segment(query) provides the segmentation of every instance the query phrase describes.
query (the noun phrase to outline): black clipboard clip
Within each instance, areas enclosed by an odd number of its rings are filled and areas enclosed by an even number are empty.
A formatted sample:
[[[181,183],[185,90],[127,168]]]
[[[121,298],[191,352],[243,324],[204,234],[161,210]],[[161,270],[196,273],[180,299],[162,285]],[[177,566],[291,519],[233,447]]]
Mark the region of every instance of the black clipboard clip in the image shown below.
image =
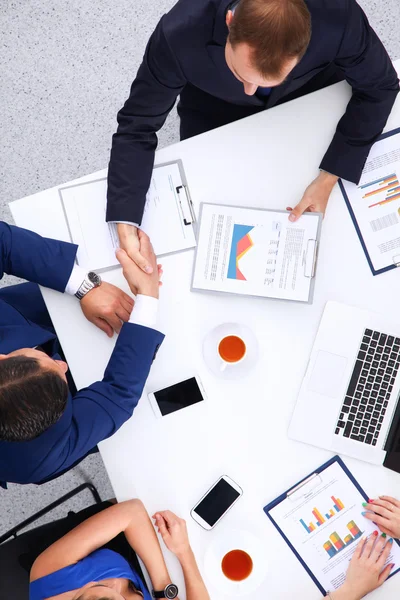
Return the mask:
[[[176,187],[176,190],[181,211],[184,225],[187,226],[192,225],[196,221],[193,204],[190,195],[187,185],[181,185]],[[190,217],[188,220],[186,217],[184,206],[188,206]]]
[[[304,256],[304,276],[311,279],[314,278],[315,274],[317,259],[318,241],[315,239],[309,239],[307,243],[307,247]]]

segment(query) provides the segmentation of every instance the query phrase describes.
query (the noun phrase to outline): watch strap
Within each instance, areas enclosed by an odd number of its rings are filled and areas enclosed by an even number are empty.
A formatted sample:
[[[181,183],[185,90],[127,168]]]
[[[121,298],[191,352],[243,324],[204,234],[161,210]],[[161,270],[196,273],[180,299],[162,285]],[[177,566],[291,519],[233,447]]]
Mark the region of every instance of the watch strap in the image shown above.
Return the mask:
[[[162,599],[177,598],[179,591],[178,592],[178,587],[174,584],[168,584],[165,589],[161,591],[157,591],[153,590],[152,593],[152,597],[155,599],[160,598]]]
[[[86,276],[80,287],[76,293],[75,296],[80,300],[90,291],[96,286],[89,280],[87,276]]]

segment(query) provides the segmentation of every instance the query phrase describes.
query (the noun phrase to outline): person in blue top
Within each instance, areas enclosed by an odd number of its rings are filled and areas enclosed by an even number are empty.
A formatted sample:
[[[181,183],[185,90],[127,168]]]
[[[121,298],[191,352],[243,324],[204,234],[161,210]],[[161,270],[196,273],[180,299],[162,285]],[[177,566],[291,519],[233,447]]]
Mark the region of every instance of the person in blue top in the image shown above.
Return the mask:
[[[96,514],[79,525],[41,553],[33,564],[30,574],[30,600],[152,600],[152,598],[178,598],[179,589],[171,581],[153,525],[141,501],[135,499],[112,506]],[[179,559],[184,575],[187,600],[210,600],[190,545],[185,522],[169,511],[154,514],[155,524],[167,547]],[[139,573],[121,554],[107,548],[101,548],[122,532],[136,554],[141,558],[149,575],[153,589],[150,593]]]
[[[99,442],[112,435],[132,414],[140,398],[152,363],[164,336],[155,328],[159,289],[159,271],[149,237],[141,233],[146,254],[154,269],[151,277],[135,266],[121,250],[117,253],[132,291],[136,296],[135,307],[132,298],[114,286],[102,281],[96,273],[87,273],[75,264],[77,245],[42,237],[30,231],[0,222],[0,280],[5,273],[25,279],[28,283],[2,288],[0,292],[0,486],[8,483],[40,483],[58,476],[74,466],[96,447]],[[114,330],[120,332],[102,381],[93,382],[76,393],[53,326],[37,284],[60,292],[76,295],[85,316],[111,336]],[[81,340],[75,339],[77,351]]]

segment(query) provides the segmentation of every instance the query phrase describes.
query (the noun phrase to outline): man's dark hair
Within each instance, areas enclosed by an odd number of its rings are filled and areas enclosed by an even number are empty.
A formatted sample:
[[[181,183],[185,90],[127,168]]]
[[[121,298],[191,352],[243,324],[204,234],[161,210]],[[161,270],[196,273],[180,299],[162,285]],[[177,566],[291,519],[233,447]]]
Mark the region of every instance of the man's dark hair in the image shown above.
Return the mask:
[[[59,420],[65,410],[68,394],[68,385],[56,372],[43,369],[35,357],[16,356],[0,360],[0,441],[15,442],[29,441],[37,437]]]
[[[279,77],[288,60],[296,58],[300,59],[304,54],[309,44],[311,37],[311,16],[304,0],[241,0],[236,8],[230,27],[228,40],[234,49],[239,44],[246,43],[252,50],[252,60],[253,66],[265,79]]]

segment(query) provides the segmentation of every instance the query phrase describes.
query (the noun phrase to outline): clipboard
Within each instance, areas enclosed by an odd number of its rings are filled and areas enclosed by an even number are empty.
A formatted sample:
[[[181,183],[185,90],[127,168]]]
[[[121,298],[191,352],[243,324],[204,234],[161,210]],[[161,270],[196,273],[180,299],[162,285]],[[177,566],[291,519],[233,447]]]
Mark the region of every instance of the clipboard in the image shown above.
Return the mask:
[[[76,261],[78,265],[90,270],[102,271],[109,268],[120,267],[114,252],[119,246],[119,241],[116,223],[107,223],[105,217],[107,198],[107,170],[96,174],[97,178],[81,183],[72,182],[59,188],[58,191],[71,241],[79,246]],[[149,189],[147,193],[144,213],[141,227],[150,237],[157,256],[164,256],[196,247],[195,225],[196,217],[182,161],[178,160],[156,165],[153,170]],[[97,177],[103,173],[104,177]]]
[[[315,285],[315,278],[318,259],[318,255],[323,219],[322,213],[304,213],[303,217],[307,219],[313,218],[318,220],[315,235],[307,240],[306,246],[301,267],[304,276],[309,282],[309,292],[307,300],[301,300],[276,297],[266,294],[264,295],[251,293],[209,289],[196,285],[196,269],[198,268],[199,244],[200,231],[204,208],[208,206],[224,209],[242,209],[262,213],[272,213],[276,214],[289,215],[289,211],[262,208],[246,207],[234,205],[220,205],[202,202],[200,205],[198,221],[197,240],[193,270],[192,274],[191,291],[204,293],[223,294],[235,294],[247,297],[258,297],[275,300],[283,300],[291,302],[300,302],[306,304],[312,304]]]
[[[400,267],[400,247],[392,259],[393,263],[385,267],[379,269],[375,269],[373,263],[358,222],[350,201],[342,179],[339,179],[339,186],[350,214],[353,223],[371,271],[374,276],[390,271],[396,268]],[[380,135],[377,139],[375,143],[393,136],[400,134],[400,127]]]
[[[369,498],[365,492],[349,470],[341,458],[336,455],[317,469],[290,488],[276,499],[272,501],[263,508],[264,512],[302,565],[305,570],[319,589],[323,596],[326,596],[328,591],[322,585],[315,574],[311,570],[285,534],[270,514],[270,511],[285,500],[292,498],[296,500],[307,495],[321,483],[320,475],[329,467],[336,463],[341,467],[348,478],[355,488],[367,502]],[[398,569],[389,575],[389,579],[400,570]],[[393,540],[399,545],[399,541]]]

